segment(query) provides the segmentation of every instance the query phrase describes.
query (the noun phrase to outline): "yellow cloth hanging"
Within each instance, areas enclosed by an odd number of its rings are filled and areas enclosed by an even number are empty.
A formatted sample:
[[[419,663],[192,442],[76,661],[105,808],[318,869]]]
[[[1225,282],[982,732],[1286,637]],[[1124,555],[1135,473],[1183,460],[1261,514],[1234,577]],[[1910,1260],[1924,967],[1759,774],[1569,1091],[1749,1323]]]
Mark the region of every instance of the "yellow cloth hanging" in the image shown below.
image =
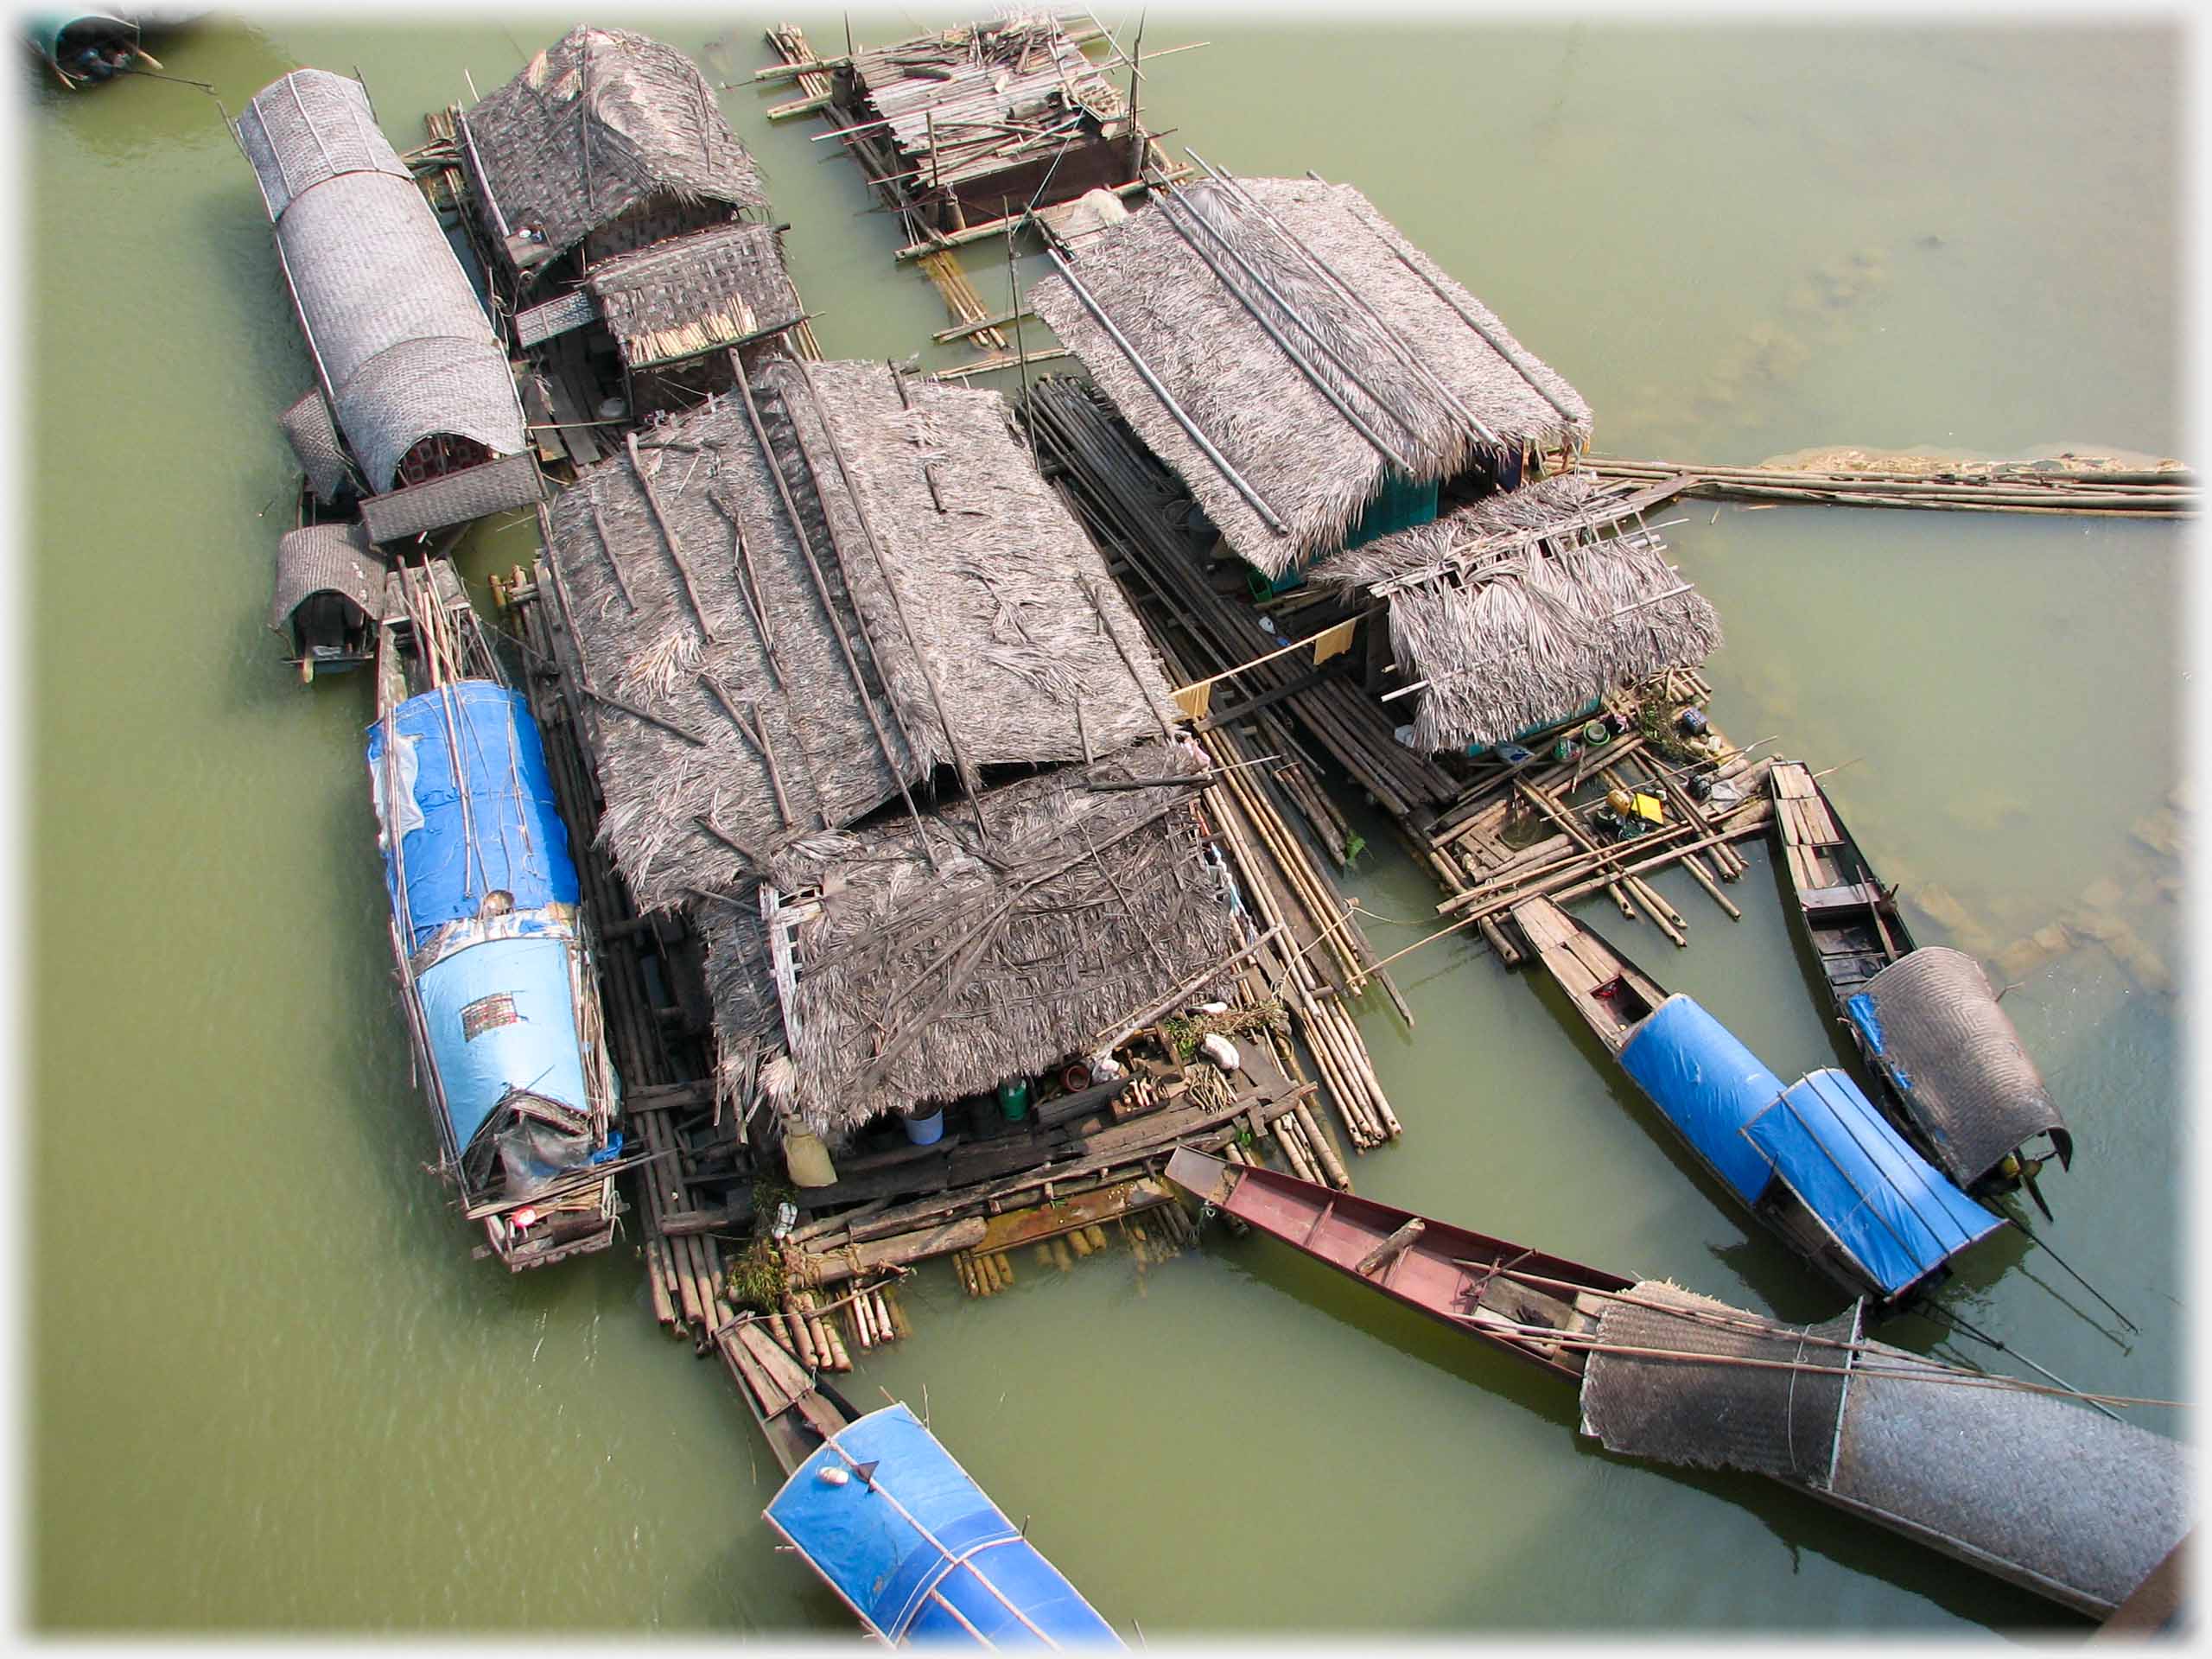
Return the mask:
[[[1187,717],[1194,721],[1204,720],[1210,709],[1211,698],[1215,681],[1210,679],[1176,690],[1172,696],[1179,709]]]
[[[1314,661],[1317,666],[1350,650],[1357,618],[1338,624],[1313,637]]]

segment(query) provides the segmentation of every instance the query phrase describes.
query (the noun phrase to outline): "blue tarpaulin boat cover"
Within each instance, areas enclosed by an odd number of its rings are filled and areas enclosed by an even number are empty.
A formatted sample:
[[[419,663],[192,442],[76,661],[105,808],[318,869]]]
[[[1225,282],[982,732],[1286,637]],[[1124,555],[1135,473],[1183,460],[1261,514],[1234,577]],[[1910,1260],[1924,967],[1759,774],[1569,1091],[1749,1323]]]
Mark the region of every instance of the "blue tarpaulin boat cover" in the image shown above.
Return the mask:
[[[458,1147],[466,1147],[487,1116],[512,1092],[520,1090],[555,1101],[582,1115],[590,1109],[582,1065],[570,970],[571,940],[554,935],[488,940],[445,956],[416,981],[434,1065]]]
[[[1783,1094],[1783,1084],[1745,1046],[1690,997],[1674,994],[1635,1031],[1619,1054],[1624,1070],[1683,1135],[1714,1173],[1747,1204],[1757,1204],[1774,1177],[1766,1156],[1745,1139],[1741,1130]]]
[[[1857,1258],[1887,1295],[1896,1295],[1959,1251],[2005,1224],[1967,1197],[1913,1152],[1848,1077],[1834,1069],[1821,1069],[1793,1084],[1744,1128],[1745,1138],[1772,1163],[1777,1174]]]
[[[413,952],[449,921],[476,917],[487,893],[505,890],[519,912],[577,900],[578,886],[538,734],[521,695],[485,681],[467,681],[408,699],[372,728],[367,756],[385,848],[387,884]]]
[[[903,1403],[871,1413],[840,1432],[798,1467],[766,1510],[766,1517],[877,1635],[888,1641],[1066,1647],[1122,1646],[1115,1631],[1057,1569],[1033,1548]]]

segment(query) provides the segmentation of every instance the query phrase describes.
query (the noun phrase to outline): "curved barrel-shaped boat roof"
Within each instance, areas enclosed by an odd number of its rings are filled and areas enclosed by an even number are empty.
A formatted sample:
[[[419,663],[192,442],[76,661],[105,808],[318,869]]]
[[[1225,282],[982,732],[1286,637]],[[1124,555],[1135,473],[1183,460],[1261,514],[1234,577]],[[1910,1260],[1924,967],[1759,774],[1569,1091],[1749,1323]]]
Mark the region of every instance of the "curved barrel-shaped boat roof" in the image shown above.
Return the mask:
[[[239,142],[252,165],[276,232],[280,257],[333,420],[375,493],[396,486],[401,461],[415,444],[436,433],[474,439],[499,457],[521,454],[528,442],[507,360],[474,289],[408,170],[378,128],[365,91],[353,79],[305,68],[288,74],[257,95],[236,124]]]
[[[372,728],[366,752],[391,899],[410,954],[418,952],[449,924],[480,918],[491,893],[509,894],[508,912],[524,918],[551,904],[575,905],[579,885],[550,781],[541,739],[521,695],[486,681],[465,681],[408,698]],[[527,919],[510,925],[511,931],[529,932]]]
[[[1861,1306],[1819,1325],[1785,1325],[1649,1280],[1605,1305],[1581,1389],[1582,1428],[1610,1450],[1695,1468],[1732,1468],[1770,1475],[2094,1617],[2110,1613],[2171,1550],[2191,1523],[2191,1453],[2172,1439],[2101,1416],[2075,1401],[1950,1367],[1861,1337]]]
[[[381,612],[387,570],[358,524],[322,524],[295,529],[280,538],[276,554],[276,572],[268,619],[269,627],[282,633],[300,605],[319,593],[334,593],[343,597],[365,620],[374,620]]]
[[[1847,1013],[1947,1172],[1961,1185],[1972,1185],[2036,1135],[2048,1133],[2063,1166],[2070,1163],[2072,1141],[2063,1117],[1975,958],[1946,946],[1923,946],[1882,969],[1846,1003]]]
[[[1677,992],[1638,1026],[1620,1052],[1621,1065],[1717,1176],[1747,1205],[1756,1205],[1771,1183],[1773,1170],[1768,1160],[1739,1131],[1783,1094],[1783,1084],[1746,1046],[1692,998]]]
[[[1744,1137],[1773,1165],[1775,1173],[1847,1249],[1887,1296],[1896,1296],[1955,1255],[2004,1225],[1917,1155],[1846,1074],[1830,1068],[1815,1071],[1790,1086],[1743,1128]]]
[[[794,1471],[765,1512],[766,1517],[854,1610],[872,1633],[893,1643],[967,1642],[982,1645],[1122,1646],[1112,1628],[1027,1541],[902,1402],[871,1413],[833,1436]]]

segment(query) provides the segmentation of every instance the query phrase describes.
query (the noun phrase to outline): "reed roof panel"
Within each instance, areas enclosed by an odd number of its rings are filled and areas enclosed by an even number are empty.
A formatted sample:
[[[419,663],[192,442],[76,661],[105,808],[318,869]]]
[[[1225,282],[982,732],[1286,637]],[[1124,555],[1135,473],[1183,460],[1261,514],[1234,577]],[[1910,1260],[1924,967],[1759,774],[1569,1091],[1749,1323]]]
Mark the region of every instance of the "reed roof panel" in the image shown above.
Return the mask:
[[[1491,458],[1587,442],[1590,410],[1571,385],[1520,345],[1490,311],[1410,244],[1353,187],[1304,181],[1249,180],[1157,193],[1144,208],[1085,238],[1071,269],[1101,310],[1209,443],[1283,526],[1277,531],[1194,440],[1066,278],[1055,275],[1035,286],[1032,302],[1154,451],[1176,468],[1240,557],[1274,576],[1336,549],[1393,472],[1417,482],[1446,478]],[[1313,366],[1310,376],[1268,332],[1270,327]],[[1382,447],[1364,437],[1343,410],[1357,414]]]
[[[739,224],[694,233],[594,264],[587,279],[627,365],[634,369],[696,355],[798,321],[804,310],[785,268],[779,233],[767,224]]]
[[[1178,777],[1196,765],[1183,750],[1154,743],[1089,767],[1067,767],[988,791],[982,800],[992,837],[982,843],[959,809],[947,816],[934,873],[906,823],[819,839],[777,857],[767,883],[790,929],[779,957],[755,889],[728,895],[694,912],[705,932],[724,1090],[747,1104],[755,1088],[834,1141],[884,1110],[961,1097],[1052,1066],[1197,978],[1235,950],[1235,931],[1184,786],[1095,790],[1093,781]]]
[[[899,387],[883,365],[773,363],[749,382],[775,459],[804,531],[795,531],[741,399],[728,396],[637,440],[652,499],[626,454],[593,467],[554,505],[549,549],[597,700],[590,718],[607,809],[601,831],[642,906],[651,909],[758,874],[778,849],[825,830],[841,830],[928,780],[936,767],[1075,760],[1124,748],[1174,717],[1166,682],[1096,553],[1015,442],[999,396],[922,382]]]
[[[1329,557],[1313,568],[1313,580],[1360,587],[1385,596],[1395,658],[1424,682],[1411,721],[1415,744],[1427,752],[1501,742],[1580,709],[1597,697],[1672,668],[1697,666],[1723,641],[1719,613],[1666,560],[1663,543],[1620,498],[1598,491],[1590,474],[1575,472],[1485,499],[1440,518]]]
[[[540,53],[512,80],[467,111],[463,156],[481,194],[495,204],[511,234],[536,229],[556,256],[639,204],[661,195],[689,203],[719,201],[734,210],[764,206],[767,199],[757,167],[715,104],[713,92],[690,58],[673,47],[628,30],[580,26]]]

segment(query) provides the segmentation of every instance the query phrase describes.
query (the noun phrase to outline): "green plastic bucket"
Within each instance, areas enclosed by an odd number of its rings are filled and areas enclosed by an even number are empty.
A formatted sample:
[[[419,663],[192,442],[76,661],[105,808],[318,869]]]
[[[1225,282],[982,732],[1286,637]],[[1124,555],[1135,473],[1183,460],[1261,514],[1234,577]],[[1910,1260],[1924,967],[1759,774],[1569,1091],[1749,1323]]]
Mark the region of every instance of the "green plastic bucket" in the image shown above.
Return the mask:
[[[1020,1122],[1027,1116],[1032,1084],[1027,1077],[1003,1082],[997,1089],[997,1097],[1003,1117],[1009,1122]]]

